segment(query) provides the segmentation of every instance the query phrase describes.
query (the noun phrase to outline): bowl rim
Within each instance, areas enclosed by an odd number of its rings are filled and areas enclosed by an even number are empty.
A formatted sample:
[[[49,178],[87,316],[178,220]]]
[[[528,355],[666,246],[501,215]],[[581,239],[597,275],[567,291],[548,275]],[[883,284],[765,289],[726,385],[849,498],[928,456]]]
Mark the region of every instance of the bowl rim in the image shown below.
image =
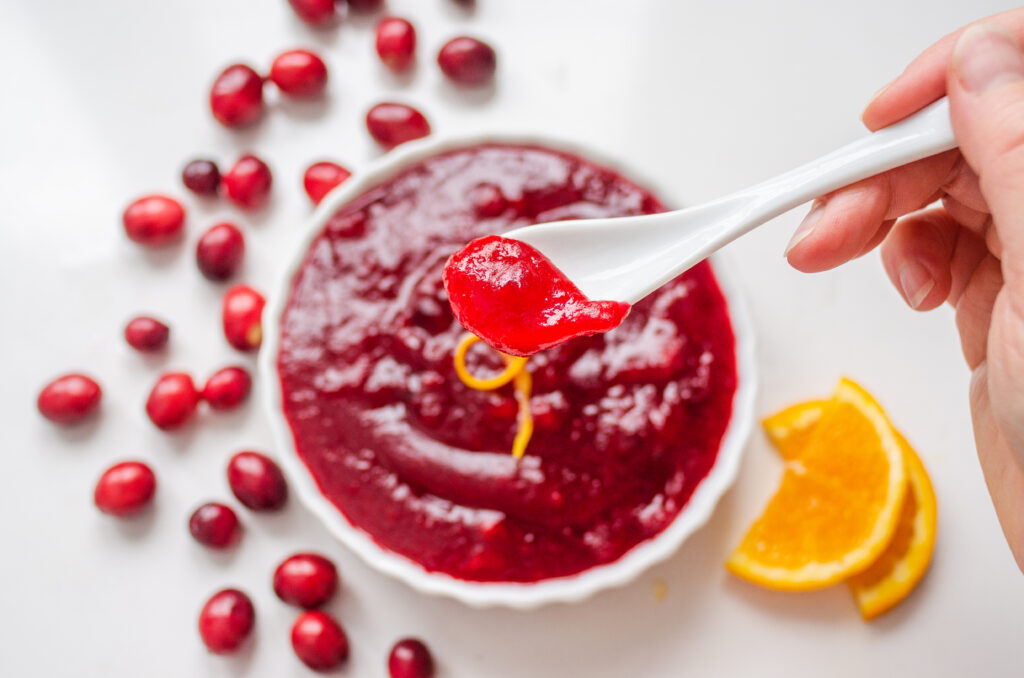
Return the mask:
[[[370,163],[325,196],[304,225],[305,232],[298,238],[278,273],[263,314],[263,342],[258,359],[258,372],[263,384],[263,401],[272,433],[275,458],[279,461],[296,495],[338,540],[374,569],[399,580],[422,593],[451,597],[474,608],[500,606],[526,610],[554,602],[577,602],[601,590],[625,585],[651,566],[670,557],[690,535],[706,523],[723,494],[734,482],[746,443],[752,429],[757,380],[752,322],[744,298],[727,261],[718,253],[711,258],[714,275],[726,301],[734,334],[737,382],[730,419],[714,463],[677,516],[660,533],[634,546],[617,560],[566,576],[532,582],[478,582],[458,579],[444,573],[428,571],[416,562],[376,543],[370,535],[355,525],[321,493],[315,479],[298,455],[291,430],[284,415],[281,385],[276,366],[280,340],[280,320],[291,292],[293,280],[312,243],[336,209],[413,164],[439,154],[487,143],[532,146],[570,153],[614,171],[661,198],[674,196],[625,162],[609,157],[587,144],[544,134],[483,132],[463,135],[434,136],[404,144]]]

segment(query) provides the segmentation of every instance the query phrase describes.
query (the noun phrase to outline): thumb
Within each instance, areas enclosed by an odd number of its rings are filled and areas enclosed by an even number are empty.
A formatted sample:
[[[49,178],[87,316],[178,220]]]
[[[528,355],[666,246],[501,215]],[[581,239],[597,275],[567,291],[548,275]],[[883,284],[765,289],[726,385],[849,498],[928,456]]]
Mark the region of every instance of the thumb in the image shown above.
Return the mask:
[[[989,207],[1002,247],[1003,263],[1010,261],[1017,263],[1021,282],[1024,282],[1024,53],[1015,37],[1000,25],[992,23],[980,23],[964,31],[954,49],[947,85],[950,100],[952,124],[963,156],[979,178],[982,193]]]

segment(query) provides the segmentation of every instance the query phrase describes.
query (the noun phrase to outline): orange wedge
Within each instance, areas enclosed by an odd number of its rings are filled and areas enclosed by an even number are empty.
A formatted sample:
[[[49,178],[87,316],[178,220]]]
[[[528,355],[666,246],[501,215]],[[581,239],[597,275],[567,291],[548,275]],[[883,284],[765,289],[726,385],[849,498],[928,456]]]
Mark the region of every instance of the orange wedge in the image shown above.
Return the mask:
[[[870,620],[888,611],[908,596],[927,571],[932,556],[936,533],[937,503],[929,476],[915,451],[898,431],[894,431],[903,451],[907,474],[908,490],[904,499],[894,535],[886,549],[866,570],[851,577],[847,582],[863,618]],[[795,405],[765,419],[763,423],[766,432],[784,459],[794,459],[800,456],[824,408],[825,401],[810,401]]]
[[[867,569],[883,553],[895,533],[907,484],[903,451],[900,441],[880,407],[869,394],[851,380],[842,379],[832,399],[822,404],[817,423],[808,433],[801,453],[787,460],[785,473],[776,493],[725,564],[729,570],[741,578],[773,589],[798,591],[826,587]]]

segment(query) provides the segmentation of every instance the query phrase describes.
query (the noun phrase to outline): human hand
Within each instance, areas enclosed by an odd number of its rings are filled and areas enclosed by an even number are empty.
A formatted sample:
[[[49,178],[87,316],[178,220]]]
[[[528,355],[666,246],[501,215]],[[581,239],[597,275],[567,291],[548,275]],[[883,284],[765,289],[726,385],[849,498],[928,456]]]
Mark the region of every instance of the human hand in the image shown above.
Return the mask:
[[[898,78],[875,96],[862,117],[871,130],[890,125],[947,93],[950,100],[952,125],[960,148],[863,181],[818,199],[793,237],[785,255],[794,267],[807,273],[835,267],[880,245],[885,270],[910,307],[928,311],[948,301],[954,307],[965,360],[972,371],[970,402],[979,459],[1001,526],[1019,567],[1024,571],[1024,56],[1019,43],[1024,37],[1024,9],[999,15],[952,34],[925,51]],[[941,198],[942,207],[918,211]]]

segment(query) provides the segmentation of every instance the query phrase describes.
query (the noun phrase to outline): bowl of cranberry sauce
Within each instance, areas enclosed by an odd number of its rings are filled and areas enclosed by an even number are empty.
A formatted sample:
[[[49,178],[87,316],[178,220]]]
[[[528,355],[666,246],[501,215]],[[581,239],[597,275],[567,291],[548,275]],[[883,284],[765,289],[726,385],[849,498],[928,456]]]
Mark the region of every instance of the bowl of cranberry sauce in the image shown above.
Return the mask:
[[[489,137],[481,139],[414,142],[394,151],[329,194],[317,209],[264,314],[265,340],[260,362],[267,388],[269,411],[283,466],[301,500],[348,546],[370,565],[427,593],[445,594],[475,606],[498,605],[526,608],[550,602],[579,600],[600,589],[624,583],[670,554],[705,521],[734,478],[752,420],[754,380],[751,328],[738,292],[719,260],[703,262],[635,305],[621,325],[608,333],[576,338],[532,356],[525,367],[533,384],[527,399],[534,429],[521,459],[509,454],[520,427],[519,395],[512,383],[490,391],[471,388],[456,373],[453,355],[467,334],[452,315],[441,279],[447,257],[474,238],[544,221],[653,213],[666,209],[656,195],[607,162],[594,163],[590,152],[547,140]],[[503,370],[502,356],[479,342],[466,353],[466,369],[494,376]]]

